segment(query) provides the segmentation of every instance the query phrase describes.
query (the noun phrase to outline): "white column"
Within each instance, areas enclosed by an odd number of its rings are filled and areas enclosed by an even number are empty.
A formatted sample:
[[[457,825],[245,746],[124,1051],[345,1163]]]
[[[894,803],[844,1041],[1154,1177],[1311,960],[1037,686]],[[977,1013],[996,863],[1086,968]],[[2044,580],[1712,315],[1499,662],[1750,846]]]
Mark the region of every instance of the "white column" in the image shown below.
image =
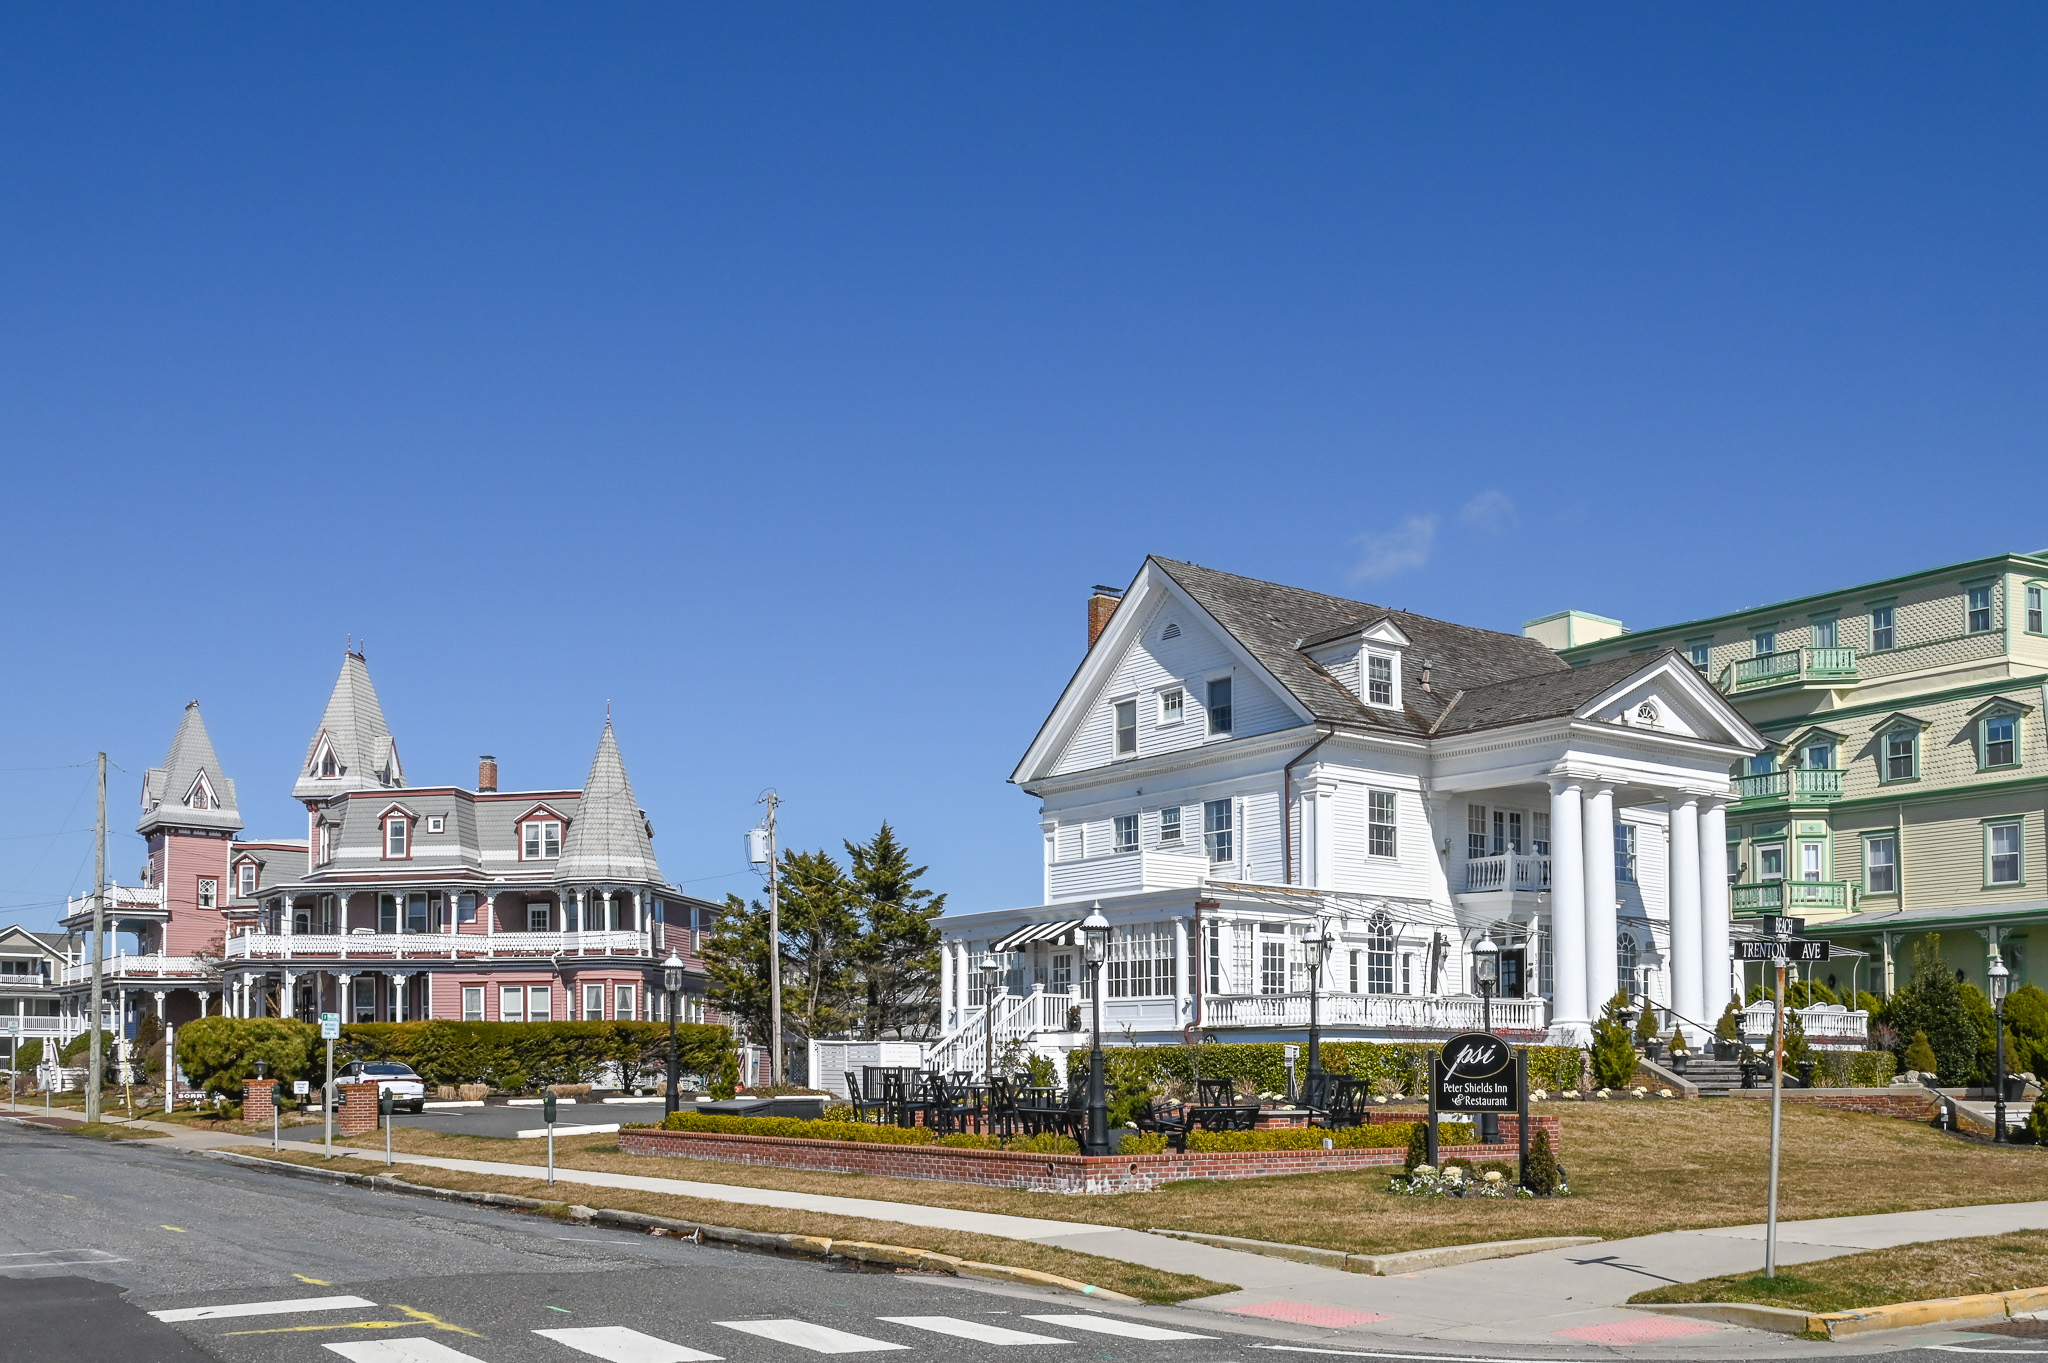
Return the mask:
[[[286,970],[282,975],[282,986],[278,1016],[282,1018],[296,1018],[295,988],[296,974]]]
[[[1667,801],[1670,812],[1669,885],[1671,1005],[1680,1016],[1699,1024],[1703,1019],[1703,984],[1700,868],[1699,797],[1685,792],[1673,792]],[[1694,1027],[1686,1028],[1689,1041],[1703,1042],[1703,1037],[1694,1037]]]
[[[1702,1003],[1701,1023],[1713,1027],[1735,992],[1732,974],[1731,917],[1729,887],[1726,869],[1726,802],[1719,798],[1705,798],[1700,804],[1698,869],[1701,889]]]
[[[1586,989],[1586,918],[1581,786],[1577,779],[1557,778],[1551,782],[1550,800],[1552,861],[1550,894],[1553,971],[1551,1039],[1561,1044],[1575,1044],[1587,1038],[1589,1016]]]
[[[203,1018],[207,1016],[212,991],[200,990],[197,993],[200,1011],[199,1015]]]
[[[1596,1015],[1620,988],[1618,970],[1613,788],[1607,784],[1590,781],[1585,788],[1583,830],[1586,909],[1586,972],[1589,1018]]]
[[[411,972],[394,972],[389,975],[389,1010],[392,1021],[401,1023],[407,1020],[405,1016],[407,988],[411,977]]]
[[[278,930],[281,936],[289,937],[294,933],[292,898],[288,895],[281,898],[280,921]]]
[[[1190,979],[1193,969],[1193,963],[1189,951],[1190,938],[1187,919],[1177,917],[1173,920],[1174,942],[1174,955],[1177,973],[1176,991],[1177,1001],[1177,1021],[1184,1026],[1190,1019],[1191,998],[1190,991]]]
[[[952,942],[942,942],[940,965],[940,983],[941,1009],[940,1028],[942,1036],[954,1028],[955,984],[954,947]]]
[[[495,956],[495,933],[496,919],[495,908],[496,892],[479,896],[485,918],[486,951],[488,956]]]
[[[335,1011],[343,1024],[353,1023],[353,982],[356,972],[338,972],[336,976],[337,988],[337,1002]]]

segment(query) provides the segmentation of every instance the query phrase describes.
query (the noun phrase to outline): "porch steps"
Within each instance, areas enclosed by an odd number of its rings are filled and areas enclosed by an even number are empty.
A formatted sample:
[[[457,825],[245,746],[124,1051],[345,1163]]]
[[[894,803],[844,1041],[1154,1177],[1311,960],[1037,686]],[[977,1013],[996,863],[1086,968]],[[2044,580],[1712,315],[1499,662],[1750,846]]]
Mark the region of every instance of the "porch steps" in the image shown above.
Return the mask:
[[[1723,1061],[1700,1059],[1692,1059],[1687,1062],[1682,1074],[1685,1079],[1696,1085],[1702,1098],[1727,1096],[1731,1091],[1741,1086],[1741,1066],[1739,1061]]]

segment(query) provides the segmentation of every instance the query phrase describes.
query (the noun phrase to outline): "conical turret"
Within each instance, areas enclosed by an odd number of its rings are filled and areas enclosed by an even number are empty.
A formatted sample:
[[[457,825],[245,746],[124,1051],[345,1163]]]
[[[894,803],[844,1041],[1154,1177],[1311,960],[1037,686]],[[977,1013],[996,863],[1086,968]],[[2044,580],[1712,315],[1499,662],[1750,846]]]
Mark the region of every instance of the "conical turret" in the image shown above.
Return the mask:
[[[660,883],[661,879],[651,844],[651,829],[635,798],[608,716],[575,816],[571,819],[555,874],[556,883]]]
[[[142,795],[143,810],[136,831],[146,834],[160,827],[202,828],[233,833],[243,826],[238,810],[235,783],[224,774],[201,715],[198,701],[188,702],[164,764],[145,772]]]
[[[312,739],[293,793],[295,798],[316,800],[350,792],[404,787],[405,781],[395,745],[362,654],[349,650],[319,726]]]

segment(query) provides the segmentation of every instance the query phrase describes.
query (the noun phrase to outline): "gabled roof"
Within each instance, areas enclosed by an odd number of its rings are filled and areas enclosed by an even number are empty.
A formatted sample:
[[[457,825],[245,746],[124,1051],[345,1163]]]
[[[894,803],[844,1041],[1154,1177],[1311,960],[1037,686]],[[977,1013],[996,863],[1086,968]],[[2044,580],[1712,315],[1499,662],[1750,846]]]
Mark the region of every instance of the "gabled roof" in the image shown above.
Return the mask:
[[[14,924],[0,929],[0,949],[19,949],[24,946],[41,950],[47,957],[62,961],[65,940],[64,935],[36,932]]]
[[[1659,656],[1648,657],[1631,656],[1581,667],[1512,678],[1467,690],[1457,697],[1436,733],[1445,735],[1575,714],[1616,686],[1645,671]]]
[[[203,720],[197,700],[187,703],[164,765],[146,770],[142,790],[143,812],[137,822],[137,831],[145,834],[159,827],[187,827],[232,832],[242,828],[233,781],[223,772]],[[203,786],[213,796],[210,809],[195,809],[186,803],[192,791]]]
[[[1995,695],[1968,710],[1965,715],[1973,718],[1988,712],[2004,710],[2023,715],[2031,713],[2034,708],[2031,704],[2003,695]]]
[[[350,792],[404,787],[405,782],[393,740],[362,653],[346,652],[343,665],[319,726],[311,739],[293,794],[296,799],[320,799]],[[335,754],[341,770],[335,777],[320,777],[315,766],[325,744]]]
[[[590,772],[569,825],[553,878],[558,883],[662,883],[651,844],[651,828],[636,800],[608,716]]]

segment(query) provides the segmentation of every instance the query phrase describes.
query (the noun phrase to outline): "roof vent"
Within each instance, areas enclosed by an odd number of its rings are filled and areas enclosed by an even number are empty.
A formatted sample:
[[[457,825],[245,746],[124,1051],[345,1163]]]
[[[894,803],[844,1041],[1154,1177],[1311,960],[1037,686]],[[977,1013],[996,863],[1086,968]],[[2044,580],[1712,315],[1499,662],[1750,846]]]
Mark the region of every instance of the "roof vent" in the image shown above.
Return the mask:
[[[1177,621],[1167,623],[1162,632],[1160,638],[1166,640],[1181,637],[1181,628]]]

